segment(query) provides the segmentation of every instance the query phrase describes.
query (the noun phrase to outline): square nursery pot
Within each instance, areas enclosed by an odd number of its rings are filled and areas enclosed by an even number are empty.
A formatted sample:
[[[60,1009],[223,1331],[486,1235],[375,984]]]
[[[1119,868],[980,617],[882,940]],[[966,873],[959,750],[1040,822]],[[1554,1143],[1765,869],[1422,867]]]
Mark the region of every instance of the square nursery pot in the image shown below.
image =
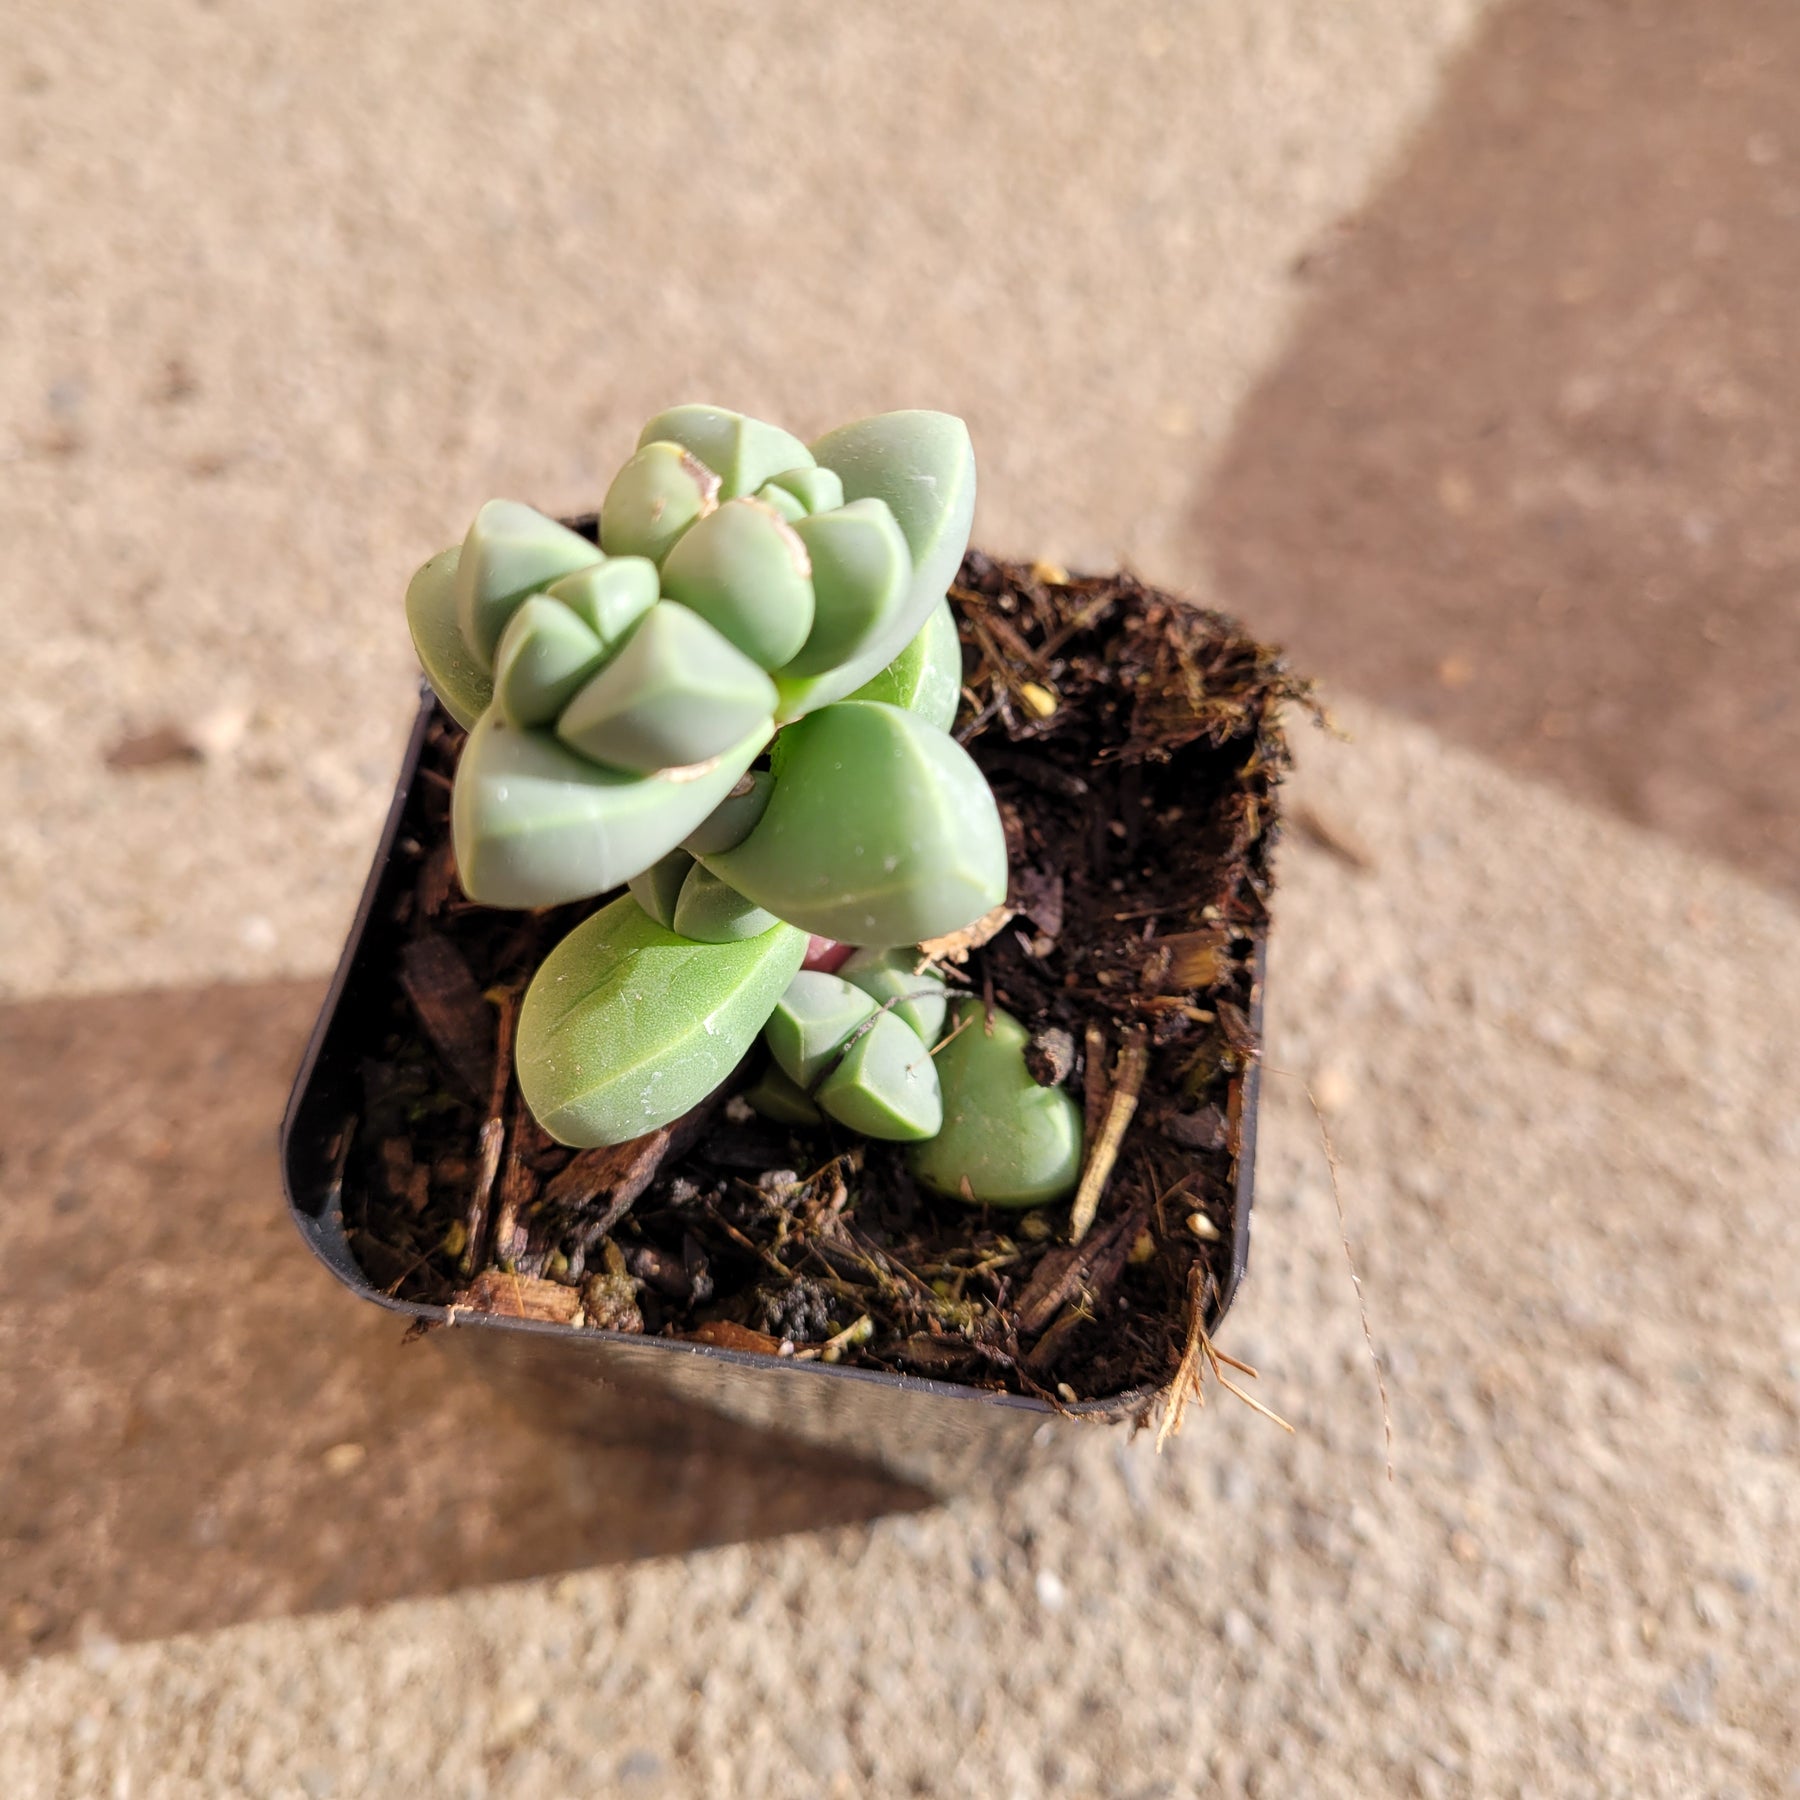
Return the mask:
[[[415,837],[422,788],[444,778],[427,766],[429,741],[447,723],[428,687],[422,697],[390,809],[351,932],[303,1058],[281,1129],[280,1150],[287,1204],[312,1253],[354,1294],[401,1317],[511,1390],[521,1403],[599,1437],[755,1432],[813,1465],[825,1451],[936,1492],[1006,1480],[1062,1416],[1087,1422],[1142,1420],[1157,1397],[1154,1383],[1070,1405],[908,1373],[781,1357],[683,1338],[625,1333],[396,1297],[359,1262],[346,1221],[346,1170],[363,1100],[363,1073],[390,1035],[406,928],[396,916],[419,881],[421,846]],[[1204,1313],[1208,1330],[1216,1333],[1246,1271],[1253,1189],[1266,918],[1258,916],[1239,931],[1247,989],[1238,989],[1251,1047],[1230,1082],[1230,1175],[1219,1198],[1224,1221]],[[1274,709],[1303,693],[1278,663],[1221,619],[1192,611],[1229,637],[1241,665],[1258,658],[1256,754],[1273,765],[1249,810],[1263,874],[1281,758]],[[1121,630],[1141,626],[1145,604],[1176,604],[1124,577],[1088,585],[1113,593]],[[1029,585],[1038,572],[972,555],[963,572],[963,583]],[[1029,729],[1000,750],[1011,766],[1030,756]]]

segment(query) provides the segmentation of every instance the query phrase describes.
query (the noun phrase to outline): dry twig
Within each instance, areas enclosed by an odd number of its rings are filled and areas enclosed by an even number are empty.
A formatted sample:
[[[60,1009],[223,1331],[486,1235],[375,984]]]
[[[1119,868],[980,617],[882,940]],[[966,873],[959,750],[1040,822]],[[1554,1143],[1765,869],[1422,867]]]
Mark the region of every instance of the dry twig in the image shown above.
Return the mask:
[[[1130,1120],[1134,1115],[1149,1065],[1147,1034],[1141,1026],[1128,1029],[1118,1061],[1104,1123],[1090,1153],[1071,1210],[1070,1241],[1078,1245],[1093,1223],[1104,1187],[1109,1179]]]

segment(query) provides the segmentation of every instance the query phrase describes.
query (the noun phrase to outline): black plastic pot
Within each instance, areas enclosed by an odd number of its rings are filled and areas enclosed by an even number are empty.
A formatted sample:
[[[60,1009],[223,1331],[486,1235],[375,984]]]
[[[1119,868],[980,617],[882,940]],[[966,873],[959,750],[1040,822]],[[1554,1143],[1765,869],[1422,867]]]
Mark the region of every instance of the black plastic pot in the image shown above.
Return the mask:
[[[375,1287],[350,1253],[341,1211],[339,1135],[360,1103],[360,1063],[380,1042],[397,936],[391,921],[397,883],[414,879],[392,855],[437,703],[427,687],[410,738],[394,798],[349,939],[304,1056],[281,1129],[280,1150],[287,1201],[296,1224],[313,1253],[354,1293],[407,1319],[445,1326],[430,1337],[471,1356],[485,1374],[529,1386],[551,1400],[556,1415],[608,1433],[666,1430],[708,1416],[880,1467],[899,1478],[938,1491],[1004,1479],[1057,1420],[1056,1410],[1034,1399],[906,1375],[782,1359],[707,1345],[459,1311],[392,1298]],[[1214,1322],[1223,1317],[1247,1268],[1259,1075],[1254,1063],[1244,1076],[1230,1269]],[[1141,1390],[1067,1409],[1087,1420],[1119,1420],[1140,1414],[1149,1395]],[[1261,1034],[1261,946],[1252,1001],[1252,1027]]]

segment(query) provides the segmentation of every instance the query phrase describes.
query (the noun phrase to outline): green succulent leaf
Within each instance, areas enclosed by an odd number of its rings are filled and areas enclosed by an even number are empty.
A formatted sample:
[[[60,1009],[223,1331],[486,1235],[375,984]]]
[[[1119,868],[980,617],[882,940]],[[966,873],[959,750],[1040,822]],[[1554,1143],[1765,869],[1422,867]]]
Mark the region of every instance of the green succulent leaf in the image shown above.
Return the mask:
[[[816,613],[812,629],[799,653],[780,672],[782,680],[818,676],[851,661],[886,629],[906,600],[913,571],[906,541],[885,501],[864,498],[833,511],[804,517],[794,527],[810,558]]]
[[[523,602],[503,632],[495,658],[494,689],[496,700],[509,723],[522,729],[551,723],[569,700],[605,660],[605,649],[597,635],[570,609],[546,595],[532,595]]]
[[[857,1036],[812,1093],[820,1109],[851,1129],[876,1139],[909,1142],[930,1139],[943,1123],[943,1103],[935,1064],[927,1044],[892,1012],[877,1015],[867,1029]]]
[[[796,523],[807,516],[807,509],[799,499],[786,489],[771,483],[766,483],[755,492],[754,498],[773,509],[790,525]]]
[[[629,891],[647,914],[666,929],[673,930],[676,906],[683,884],[696,865],[695,858],[684,849],[675,849],[640,873],[631,877],[627,884]]]
[[[900,706],[946,731],[952,727],[961,702],[962,654],[955,618],[947,598],[933,609],[919,633],[892,663],[848,697],[854,700],[871,700]]]
[[[457,569],[457,619],[465,644],[482,668],[488,670],[504,627],[525,598],[561,576],[599,561],[599,550],[584,537],[528,506],[509,500],[490,500],[480,508],[463,542]]]
[[[836,1060],[852,1034],[876,1012],[876,1003],[869,995],[835,975],[813,970],[802,970],[795,975],[770,1014],[764,1034],[777,1068],[803,1090],[810,1090]]]
[[[811,933],[872,947],[915,944],[967,925],[1003,901],[1008,884],[1004,835],[993,796],[975,763],[953,739],[914,714],[880,703],[847,701],[812,714],[780,733],[774,753],[774,790],[761,821],[735,849],[703,857],[709,867],[756,903]]]
[[[454,854],[463,889],[479,905],[533,908],[557,905],[603,893],[651,866],[715,809],[768,741],[769,725],[766,719],[702,771],[679,767],[643,777],[600,767],[566,748],[545,730],[519,731],[492,707],[476,723],[458,761],[452,808]]]
[[[607,655],[613,654],[660,596],[660,577],[656,564],[644,556],[624,555],[610,557],[553,583],[545,591],[573,612],[599,639]]]
[[[763,669],[774,669],[789,661],[801,648],[813,626],[815,606],[810,563],[805,544],[780,513],[753,497],[731,500],[689,530],[669,554],[661,572],[664,595],[691,608]]]
[[[660,439],[681,444],[721,478],[720,498],[726,500],[751,494],[774,475],[813,461],[804,443],[782,429],[734,412],[702,404],[685,404],[660,413],[646,425],[638,440],[641,446]]]
[[[443,550],[423,564],[408,584],[405,603],[407,619],[419,662],[444,709],[467,730],[489,706],[493,691],[492,677],[466,646],[457,617],[456,575],[461,553],[460,545]]]
[[[753,771],[744,777],[713,813],[684,840],[683,847],[698,858],[737,847],[761,819],[773,790],[773,775],[767,771]]]
[[[906,411],[876,416],[838,429],[813,444],[814,459],[840,476],[848,500],[875,498],[888,503],[909,546],[914,572],[906,599],[893,620],[852,662],[819,676],[784,683],[779,718],[785,722],[852,692],[894,659],[918,632],[954,577],[967,546],[975,500],[975,464],[967,427],[960,419],[938,412]]]
[[[601,764],[642,773],[702,763],[720,754],[760,725],[766,730],[774,699],[770,678],[696,613],[672,601],[660,602],[645,614],[621,649],[569,702],[557,724],[557,735],[572,749]],[[699,822],[692,819],[679,836]]]
[[[842,507],[846,503],[842,481],[832,469],[814,465],[786,470],[772,478],[765,486],[785,491],[798,500],[806,514],[819,514]]]
[[[775,916],[749,901],[697,862],[683,882],[674,910],[673,929],[681,935],[706,943],[728,942],[758,936],[778,923]]]
[[[757,1113],[775,1123],[796,1126],[815,1126],[822,1123],[822,1114],[803,1090],[788,1078],[778,1067],[771,1064],[744,1093],[744,1099]]]
[[[806,934],[780,924],[760,936],[731,943],[703,944],[676,935],[650,918],[629,894],[608,905],[569,934],[545,959],[527,991],[518,1022],[516,1054],[521,1091],[537,1121],[559,1142],[585,1147],[622,1142],[667,1123],[701,1102],[737,1066],[806,953]]]
[[[938,1194],[1001,1207],[1034,1207],[1067,1197],[1079,1183],[1083,1149],[1082,1111],[1062,1089],[1039,1086],[1024,1061],[1029,1036],[1021,1022],[996,1008],[990,1037],[983,1002],[969,999],[956,1008],[960,1031],[940,1046],[934,1060],[943,1095],[944,1120],[937,1136],[908,1153],[914,1179]]]
[[[928,1044],[935,1043],[943,1025],[947,1005],[945,983],[933,970],[918,967],[924,959],[918,948],[898,947],[880,950],[862,949],[850,956],[838,971],[842,978],[871,996],[880,1005],[892,1003],[889,1009]]]
[[[610,556],[641,556],[659,564],[695,522],[711,514],[717,506],[721,483],[715,471],[676,441],[645,442],[617,473],[602,502],[599,546]]]

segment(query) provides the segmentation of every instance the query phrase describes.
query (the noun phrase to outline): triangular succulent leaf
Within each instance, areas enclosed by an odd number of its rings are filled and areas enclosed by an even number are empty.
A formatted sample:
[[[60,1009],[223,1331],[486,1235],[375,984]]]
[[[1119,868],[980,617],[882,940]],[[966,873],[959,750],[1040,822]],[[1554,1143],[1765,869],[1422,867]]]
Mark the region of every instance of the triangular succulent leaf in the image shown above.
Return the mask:
[[[666,929],[673,930],[676,905],[683,883],[697,865],[693,856],[682,849],[675,849],[627,882],[630,892],[647,914]]]
[[[502,631],[524,598],[564,575],[600,560],[600,551],[581,535],[521,502],[497,499],[481,506],[463,542],[457,570],[457,620],[466,645],[483,669],[489,669]]]
[[[778,511],[753,497],[731,500],[693,527],[670,552],[661,573],[665,596],[689,607],[762,668],[777,669],[799,652],[814,624],[815,606],[810,560],[803,540]]]
[[[699,763],[723,752],[771,715],[774,694],[768,675],[695,613],[673,601],[662,601],[646,613],[618,653],[570,700],[557,723],[557,735],[572,749],[600,764],[642,773]]]
[[[810,1090],[834,1064],[853,1033],[875,1014],[877,1004],[869,995],[835,975],[803,969],[794,976],[772,1010],[764,1034],[777,1067],[803,1090]]]
[[[839,967],[840,976],[888,1008],[929,1044],[935,1043],[943,1025],[947,1003],[945,982],[933,969],[920,967],[925,959],[917,948],[904,946],[880,950],[864,949],[855,952]]]
[[[504,630],[495,657],[494,689],[496,701],[512,726],[526,728],[552,723],[568,701],[605,660],[605,650],[596,634],[570,609],[546,595],[532,595],[523,602]]]
[[[905,411],[881,415],[839,428],[812,445],[814,459],[840,476],[847,499],[878,498],[888,503],[908,543],[914,571],[906,602],[891,625],[851,662],[827,674],[784,683],[779,718],[785,722],[852,692],[893,660],[922,627],[933,606],[944,596],[966,550],[974,511],[976,485],[973,449],[965,424],[950,414],[924,411]]]
[[[461,753],[454,784],[452,820],[455,861],[465,893],[479,904],[536,909],[595,896],[623,883],[664,856],[717,807],[767,742],[770,727],[765,720],[707,767],[667,769],[646,777],[603,768],[565,748],[547,730],[518,731],[492,707],[479,719]]]
[[[564,604],[595,634],[609,656],[621,645],[642,616],[655,604],[661,592],[658,567],[648,558],[632,555],[609,556],[588,568],[551,583],[545,593]]]
[[[683,446],[671,441],[646,442],[620,469],[602,502],[599,531],[600,547],[610,556],[638,555],[660,564],[686,531],[717,508],[720,486],[718,475]]]
[[[858,1035],[812,1093],[820,1108],[839,1122],[869,1137],[890,1141],[917,1141],[932,1138],[942,1126],[943,1108],[939,1080],[930,1049],[909,1026],[891,1012],[878,1015],[867,1030]]]
[[[1008,883],[1005,841],[995,801],[976,764],[952,738],[909,712],[878,703],[848,701],[814,713],[783,731],[775,744],[773,793],[762,819],[737,848],[702,858],[708,866],[756,903],[811,933],[848,943],[878,947],[915,943],[966,926],[1003,901]]]
[[[804,517],[793,526],[810,559],[816,610],[812,628],[801,650],[779,672],[783,680],[821,675],[851,661],[888,629],[908,595],[912,570],[906,541],[886,503],[875,498],[850,502],[837,510]]]
[[[639,438],[640,446],[660,439],[679,443],[720,476],[720,500],[751,494],[774,475],[813,461],[803,442],[780,428],[729,410],[702,404],[684,404],[658,414],[645,427]]]
[[[405,603],[407,618],[418,660],[440,702],[456,722],[467,730],[483,714],[492,699],[493,685],[490,673],[466,646],[457,617],[456,573],[462,550],[460,545],[443,550],[423,564],[408,584]]]
[[[933,609],[922,629],[894,661],[847,697],[853,700],[871,700],[900,706],[946,731],[953,725],[961,702],[962,651],[954,615],[946,598]]]

